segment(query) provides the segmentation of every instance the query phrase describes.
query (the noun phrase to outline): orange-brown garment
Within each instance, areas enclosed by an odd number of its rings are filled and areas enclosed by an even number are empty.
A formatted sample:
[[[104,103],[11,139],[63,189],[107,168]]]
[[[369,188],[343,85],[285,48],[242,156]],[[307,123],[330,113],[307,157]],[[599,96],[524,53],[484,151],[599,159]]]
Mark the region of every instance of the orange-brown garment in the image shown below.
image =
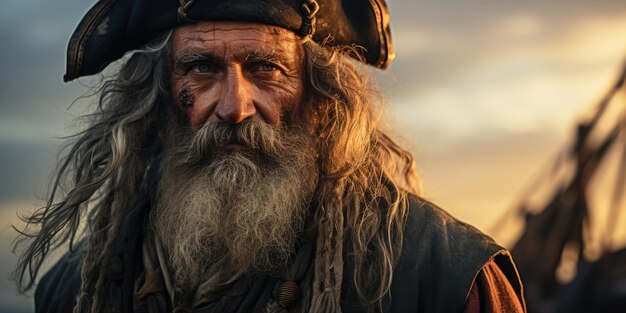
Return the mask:
[[[466,301],[463,313],[511,313],[524,312],[523,307],[514,290],[504,274],[494,261],[490,261],[483,267],[477,276]]]

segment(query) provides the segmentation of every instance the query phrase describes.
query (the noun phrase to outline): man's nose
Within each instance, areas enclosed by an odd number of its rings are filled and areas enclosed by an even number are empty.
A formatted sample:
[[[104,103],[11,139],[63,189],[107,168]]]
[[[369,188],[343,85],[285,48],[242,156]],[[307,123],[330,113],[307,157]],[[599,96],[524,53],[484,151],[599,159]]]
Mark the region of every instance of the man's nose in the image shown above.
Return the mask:
[[[223,84],[221,94],[215,109],[215,114],[218,119],[234,124],[237,124],[256,115],[256,110],[253,101],[251,86],[250,82],[245,77],[241,70],[241,67],[236,67],[228,70]]]

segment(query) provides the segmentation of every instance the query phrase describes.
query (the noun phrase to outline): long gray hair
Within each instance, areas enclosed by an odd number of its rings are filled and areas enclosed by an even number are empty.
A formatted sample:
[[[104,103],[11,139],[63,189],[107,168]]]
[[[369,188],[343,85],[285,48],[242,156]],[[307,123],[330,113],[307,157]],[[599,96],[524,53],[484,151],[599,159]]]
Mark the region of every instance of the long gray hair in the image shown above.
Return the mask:
[[[95,112],[85,117],[88,127],[75,135],[63,148],[56,175],[52,181],[46,204],[24,220],[27,224],[14,246],[14,250],[27,243],[26,249],[21,253],[14,275],[20,292],[26,292],[33,287],[42,264],[50,250],[69,242],[70,250],[85,223],[86,227],[84,233],[89,242],[82,270],[83,282],[90,273],[96,271],[96,262],[106,255],[116,232],[128,210],[137,199],[137,191],[142,181],[147,164],[160,143],[160,125],[169,92],[168,35],[145,48],[134,52],[127,60],[116,77],[104,80],[98,91],[100,95]],[[87,222],[83,223],[86,216]]]
[[[369,84],[364,68],[342,54],[356,53],[354,49],[327,48],[309,41],[304,43],[307,71],[306,86],[308,98],[303,112],[318,122],[316,146],[321,177],[314,199],[319,205],[315,213],[318,232],[312,311],[339,311],[338,303],[342,282],[344,244],[354,268],[353,280],[360,296],[368,304],[376,303],[389,291],[393,270],[401,251],[403,225],[407,213],[406,194],[419,192],[419,180],[410,154],[394,142],[380,127],[381,98]],[[84,216],[88,218],[85,234],[88,241],[81,274],[82,284],[77,310],[83,312],[97,311],[99,303],[107,300],[100,290],[107,280],[98,268],[111,257],[113,242],[124,218],[135,202],[148,165],[158,152],[162,142],[166,106],[171,104],[169,86],[169,35],[147,48],[135,52],[122,66],[118,76],[103,81],[97,111],[89,116],[89,127],[77,134],[68,145],[50,189],[47,204],[25,220],[28,224],[14,248],[27,243],[14,274],[21,292],[30,290],[49,251],[69,242],[71,248],[81,227]]]

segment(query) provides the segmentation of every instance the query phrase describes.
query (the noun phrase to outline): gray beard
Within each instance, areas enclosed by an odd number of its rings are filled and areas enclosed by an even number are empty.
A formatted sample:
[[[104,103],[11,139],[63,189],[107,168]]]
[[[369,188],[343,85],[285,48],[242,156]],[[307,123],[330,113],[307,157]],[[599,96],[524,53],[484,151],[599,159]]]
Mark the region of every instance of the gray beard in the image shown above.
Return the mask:
[[[294,244],[303,228],[309,204],[318,180],[314,141],[311,135],[300,129],[278,129],[260,121],[250,121],[234,126],[219,121],[208,123],[198,130],[191,130],[176,123],[170,127],[166,141],[156,204],[151,216],[152,227],[160,239],[167,254],[175,283],[182,288],[193,288],[209,276],[223,276],[226,272],[236,275],[248,272],[275,273],[282,271],[294,251]],[[233,142],[243,146],[225,147]]]

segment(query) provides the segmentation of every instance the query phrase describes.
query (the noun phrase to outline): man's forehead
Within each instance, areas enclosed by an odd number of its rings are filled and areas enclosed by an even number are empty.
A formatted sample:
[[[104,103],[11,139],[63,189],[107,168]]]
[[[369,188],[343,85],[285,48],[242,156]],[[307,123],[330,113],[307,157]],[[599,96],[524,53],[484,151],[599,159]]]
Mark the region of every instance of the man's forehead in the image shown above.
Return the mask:
[[[175,53],[191,49],[194,50],[221,50],[234,47],[252,51],[261,50],[271,50],[278,53],[292,53],[297,46],[300,45],[301,39],[294,33],[286,29],[270,25],[245,22],[229,21],[205,21],[182,26],[175,29],[173,35],[173,47]]]

